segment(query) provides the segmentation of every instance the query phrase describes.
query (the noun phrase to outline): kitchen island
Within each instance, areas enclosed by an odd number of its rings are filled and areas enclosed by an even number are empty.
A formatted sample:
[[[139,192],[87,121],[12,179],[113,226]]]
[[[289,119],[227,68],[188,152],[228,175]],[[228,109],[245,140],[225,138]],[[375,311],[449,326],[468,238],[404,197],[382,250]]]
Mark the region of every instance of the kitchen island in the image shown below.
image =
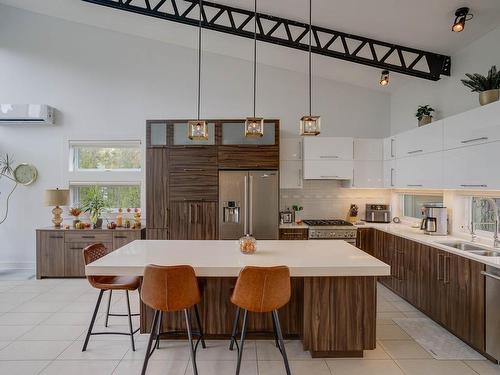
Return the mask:
[[[245,255],[239,252],[238,241],[231,240],[219,241],[183,241],[137,240],[86,266],[86,275],[129,275],[142,276],[144,268],[147,264],[170,265],[188,264],[193,266],[203,288],[203,293],[200,310],[206,336],[213,338],[227,338],[230,334],[233,315],[235,308],[228,299],[240,269],[248,265],[264,266],[287,265],[290,269],[292,280],[292,294],[290,303],[279,311],[284,335],[290,338],[301,338],[305,350],[309,350],[313,357],[361,357],[364,350],[374,349],[376,344],[376,277],[390,275],[390,266],[343,241],[306,240],[302,241],[257,241],[257,254]],[[271,317],[263,314],[249,314],[249,331],[272,331]],[[183,330],[183,318],[181,314],[164,314],[164,330]],[[141,304],[141,332],[147,332],[152,319],[152,310]]]

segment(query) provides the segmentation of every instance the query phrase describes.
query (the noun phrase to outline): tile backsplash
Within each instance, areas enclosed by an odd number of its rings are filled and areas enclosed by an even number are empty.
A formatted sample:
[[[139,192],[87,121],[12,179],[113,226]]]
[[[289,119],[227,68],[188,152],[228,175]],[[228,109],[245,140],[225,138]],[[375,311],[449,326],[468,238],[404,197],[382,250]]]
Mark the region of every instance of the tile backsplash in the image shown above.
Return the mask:
[[[365,215],[365,205],[368,203],[390,203],[391,199],[391,194],[390,190],[378,189],[365,189],[343,188],[340,181],[330,180],[303,180],[303,189],[281,189],[280,194],[280,210],[290,208],[294,205],[299,205],[303,207],[303,211],[299,214],[301,219],[319,219],[334,218],[343,219],[347,216],[350,204],[357,204],[359,208],[359,212],[358,216],[361,220]]]

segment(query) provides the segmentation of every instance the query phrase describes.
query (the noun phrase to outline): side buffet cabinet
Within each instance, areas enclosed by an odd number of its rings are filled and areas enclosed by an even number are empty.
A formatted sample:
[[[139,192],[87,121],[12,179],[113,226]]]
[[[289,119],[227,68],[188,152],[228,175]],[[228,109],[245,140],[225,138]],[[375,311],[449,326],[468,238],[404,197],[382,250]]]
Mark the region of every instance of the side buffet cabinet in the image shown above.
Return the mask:
[[[81,230],[73,229],[45,228],[36,230],[36,273],[37,279],[55,277],[85,277],[85,266],[83,258],[83,248],[94,243],[102,243],[107,249],[110,252],[115,250],[134,240],[145,239],[146,228],[136,229],[98,229],[94,230],[90,229]]]

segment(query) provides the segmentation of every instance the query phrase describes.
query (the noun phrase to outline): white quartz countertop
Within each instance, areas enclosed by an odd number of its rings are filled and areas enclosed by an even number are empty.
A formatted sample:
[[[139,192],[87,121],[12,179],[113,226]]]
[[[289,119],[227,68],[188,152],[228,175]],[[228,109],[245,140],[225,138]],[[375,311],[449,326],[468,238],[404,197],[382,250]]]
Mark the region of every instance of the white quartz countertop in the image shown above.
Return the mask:
[[[242,254],[239,250],[239,243],[235,240],[195,241],[151,240],[136,240],[112,252],[100,259],[86,266],[86,275],[114,275],[121,276],[129,275],[142,276],[144,267],[149,264],[166,265],[174,265],[187,264],[193,266],[198,277],[236,277],[239,273],[240,269],[248,265],[263,266],[287,265],[290,269],[291,276],[298,277],[317,276],[382,276],[390,274],[390,266],[351,245],[344,241],[304,240],[300,241],[262,240],[257,242],[257,253],[250,255]]]
[[[358,228],[375,228],[379,230],[411,240],[455,254],[463,257],[468,258],[493,267],[500,268],[500,257],[494,257],[482,256],[440,244],[443,242],[450,242],[457,241],[470,243],[470,237],[465,234],[461,236],[438,236],[426,235],[423,231],[418,228],[413,228],[408,225],[402,224],[389,224],[367,223],[363,225],[357,225]],[[492,242],[484,239],[478,239],[476,242],[477,245],[489,247],[491,251],[499,250],[492,247]]]

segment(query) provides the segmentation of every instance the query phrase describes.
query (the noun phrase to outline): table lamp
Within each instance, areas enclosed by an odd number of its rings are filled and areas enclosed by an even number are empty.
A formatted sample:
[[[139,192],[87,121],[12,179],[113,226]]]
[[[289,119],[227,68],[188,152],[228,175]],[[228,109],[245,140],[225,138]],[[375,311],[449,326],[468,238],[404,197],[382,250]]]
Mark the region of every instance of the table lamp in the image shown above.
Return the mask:
[[[63,206],[68,205],[69,201],[69,190],[65,189],[49,189],[45,191],[45,206],[56,206],[52,211],[53,215],[52,223],[53,222],[55,227],[60,228],[63,220],[61,216],[63,210],[58,206]]]

